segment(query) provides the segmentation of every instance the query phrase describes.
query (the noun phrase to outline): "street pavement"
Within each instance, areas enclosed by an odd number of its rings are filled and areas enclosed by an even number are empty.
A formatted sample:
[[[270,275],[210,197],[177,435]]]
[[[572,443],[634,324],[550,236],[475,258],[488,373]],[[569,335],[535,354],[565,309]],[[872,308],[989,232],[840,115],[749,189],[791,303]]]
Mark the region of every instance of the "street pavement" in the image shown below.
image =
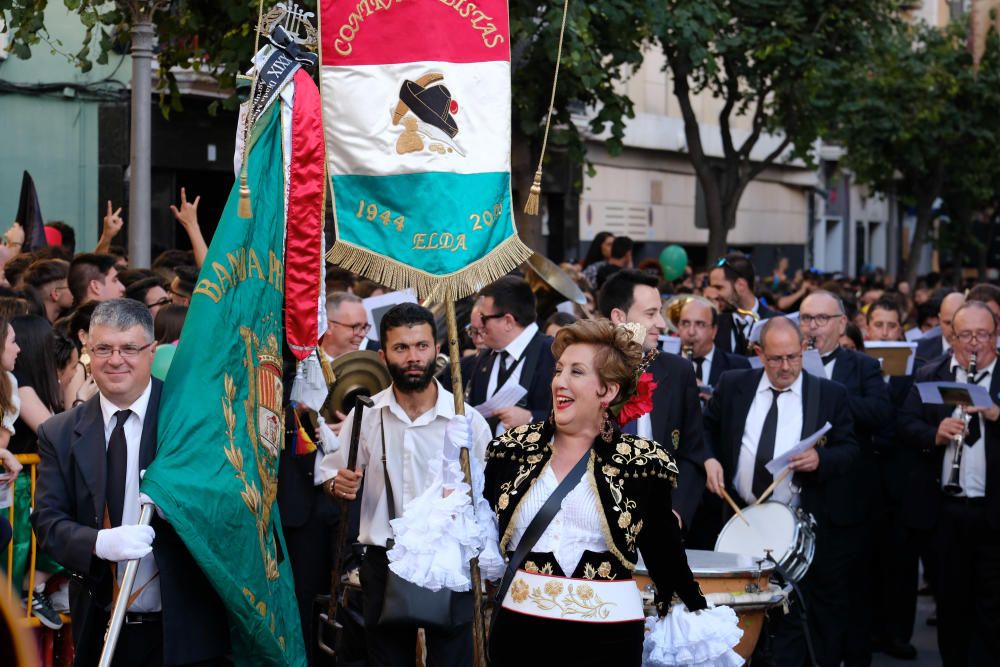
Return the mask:
[[[928,626],[926,622],[927,617],[933,610],[933,601],[931,597],[921,595],[918,599],[917,614],[912,642],[917,649],[918,655],[916,661],[906,661],[898,660],[881,653],[874,654],[872,663],[872,667],[940,667],[942,663],[937,648],[937,639],[936,628]]]

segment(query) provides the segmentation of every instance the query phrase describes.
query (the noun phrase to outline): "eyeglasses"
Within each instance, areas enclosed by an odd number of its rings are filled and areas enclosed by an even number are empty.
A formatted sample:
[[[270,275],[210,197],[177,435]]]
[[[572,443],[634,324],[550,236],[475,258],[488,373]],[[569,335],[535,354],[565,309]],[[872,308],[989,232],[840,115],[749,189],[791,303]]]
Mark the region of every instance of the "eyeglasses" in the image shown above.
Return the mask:
[[[488,315],[486,314],[481,314],[480,317],[484,324],[485,329],[486,324],[489,320],[502,318],[507,315],[506,311]]]
[[[843,316],[840,314],[832,315],[826,314],[810,315],[804,314],[800,314],[799,319],[800,323],[807,326],[814,323],[821,327],[825,326],[832,320]]]
[[[160,307],[165,306],[172,304],[172,299],[169,297],[164,297],[150,304],[146,304],[148,308]]]
[[[997,332],[992,332],[980,331],[976,332],[966,331],[953,333],[954,338],[964,343],[969,343],[974,338],[977,342],[982,343],[988,342]]]
[[[475,327],[471,324],[466,324],[464,328],[467,334],[471,337],[476,337],[481,336],[485,334],[484,328]]]
[[[778,367],[782,366],[786,363],[793,365],[801,361],[802,357],[802,353],[785,355],[765,356],[766,365],[773,367]]]
[[[334,324],[343,327],[352,329],[352,332],[358,335],[363,335],[368,333],[371,328],[371,324],[366,323],[360,324],[343,323],[335,320],[328,320],[329,324]]]
[[[153,345],[153,341],[145,345],[139,346],[130,344],[117,347],[104,344],[100,344],[90,347],[90,351],[95,357],[102,358],[109,358],[117,351],[122,358],[136,358],[140,353]]]

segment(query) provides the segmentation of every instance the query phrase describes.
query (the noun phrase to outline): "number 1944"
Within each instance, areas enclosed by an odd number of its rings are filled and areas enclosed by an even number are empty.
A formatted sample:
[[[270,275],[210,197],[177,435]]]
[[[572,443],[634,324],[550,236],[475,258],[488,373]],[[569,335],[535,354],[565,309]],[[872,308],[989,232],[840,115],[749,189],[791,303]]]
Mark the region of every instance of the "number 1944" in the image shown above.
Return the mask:
[[[403,215],[397,215],[393,217],[391,211],[387,209],[380,210],[378,205],[374,203],[367,203],[363,199],[359,201],[359,205],[355,216],[360,219],[366,219],[371,222],[381,221],[384,226],[394,225],[398,232],[403,231],[405,219]]]

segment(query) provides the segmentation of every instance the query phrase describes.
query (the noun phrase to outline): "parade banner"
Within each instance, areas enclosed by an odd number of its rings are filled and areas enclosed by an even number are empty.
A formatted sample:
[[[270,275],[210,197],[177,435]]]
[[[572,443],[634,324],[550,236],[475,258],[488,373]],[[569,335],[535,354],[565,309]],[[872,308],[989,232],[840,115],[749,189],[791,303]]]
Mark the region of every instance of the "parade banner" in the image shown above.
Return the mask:
[[[531,253],[518,239],[511,208],[510,179],[511,96],[510,91],[510,46],[506,0],[424,0],[320,0],[321,89],[329,175],[332,187],[336,240],[327,256],[330,261],[396,289],[414,287],[422,297],[455,298],[476,291],[528,258]]]
[[[285,549],[276,501],[278,456],[283,443],[282,376],[283,310],[286,277],[284,257],[288,147],[294,143],[287,130],[285,96],[292,93],[289,84],[278,103],[265,110],[250,132],[245,175],[252,194],[252,219],[239,218],[239,186],[233,188],[199,276],[177,350],[166,379],[160,409],[157,455],[142,481],[142,488],[165,514],[219,594],[228,610],[234,662],[238,665],[306,665],[293,579]]]

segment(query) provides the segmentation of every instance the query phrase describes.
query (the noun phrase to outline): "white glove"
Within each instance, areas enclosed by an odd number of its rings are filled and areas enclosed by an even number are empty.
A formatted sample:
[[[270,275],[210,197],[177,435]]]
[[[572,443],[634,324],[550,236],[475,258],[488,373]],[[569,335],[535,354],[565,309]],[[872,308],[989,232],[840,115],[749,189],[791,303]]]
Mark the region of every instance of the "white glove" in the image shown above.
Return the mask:
[[[466,415],[456,415],[447,423],[442,455],[443,459],[442,466],[442,482],[446,485],[451,485],[464,480],[459,464],[461,450],[470,448],[472,443],[472,423],[470,417]]]
[[[162,520],[167,520],[163,512],[148,495],[140,492],[138,499],[141,506],[147,505],[151,505],[154,509],[158,517]]]
[[[323,418],[318,416],[318,434],[322,444],[321,451],[322,455],[333,453],[340,449],[340,443],[339,438],[326,423]]]
[[[114,528],[98,530],[95,548],[95,552],[98,557],[110,561],[124,561],[142,558],[152,552],[152,543],[156,533],[151,526],[133,525],[124,525]]]

